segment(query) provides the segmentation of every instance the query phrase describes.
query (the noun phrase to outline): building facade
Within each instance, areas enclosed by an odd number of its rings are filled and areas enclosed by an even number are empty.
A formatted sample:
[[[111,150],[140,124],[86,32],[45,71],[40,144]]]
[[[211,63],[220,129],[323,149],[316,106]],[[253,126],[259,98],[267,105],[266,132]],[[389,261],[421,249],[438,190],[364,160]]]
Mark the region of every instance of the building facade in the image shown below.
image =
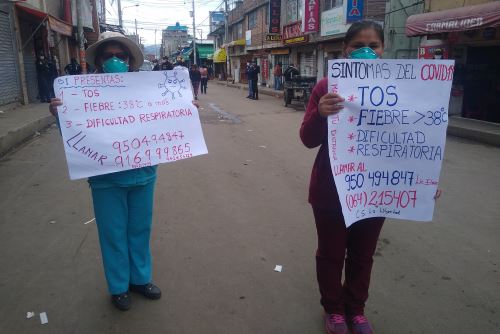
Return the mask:
[[[192,38],[189,35],[187,26],[181,25],[177,22],[175,26],[169,26],[163,30],[162,35],[162,44],[160,53],[162,57],[165,56],[171,58],[173,54],[177,53],[179,51],[184,48],[189,47]]]
[[[425,13],[410,16],[406,23],[406,36],[420,38],[418,53],[418,58],[442,58],[455,60],[455,70],[449,109],[450,114],[490,122],[500,123],[500,59],[499,55],[500,49],[500,1],[470,0],[466,1],[450,0],[444,1],[428,0],[425,3]]]
[[[248,0],[237,3],[237,7],[229,12],[228,19],[229,41],[224,46],[227,51],[228,59],[228,77],[235,82],[246,82],[244,69],[247,62],[256,60],[261,69],[259,84],[270,86],[274,80],[272,68],[280,62],[284,70],[290,64],[294,64],[300,71],[301,75],[315,77],[319,79],[327,74],[327,60],[341,57],[343,37],[350,25],[349,21],[364,19],[372,19],[384,24],[386,1],[380,0],[355,1],[349,0],[308,0],[306,8],[304,0]]]

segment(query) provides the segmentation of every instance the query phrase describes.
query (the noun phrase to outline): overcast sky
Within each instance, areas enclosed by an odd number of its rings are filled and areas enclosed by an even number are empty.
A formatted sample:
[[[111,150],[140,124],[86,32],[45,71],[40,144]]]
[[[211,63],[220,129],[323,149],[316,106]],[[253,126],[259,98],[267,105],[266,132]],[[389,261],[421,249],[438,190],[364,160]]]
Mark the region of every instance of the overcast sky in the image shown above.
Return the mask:
[[[125,29],[131,34],[135,33],[135,28],[134,19],[137,19],[138,33],[142,39],[142,43],[146,45],[151,45],[155,43],[155,29],[157,29],[156,40],[157,45],[161,43],[161,30],[178,22],[182,25],[188,26],[189,32],[192,35],[192,19],[189,14],[192,9],[192,0],[148,0],[144,1],[132,0],[121,0],[123,24]],[[224,0],[194,0],[195,4],[196,30],[196,37],[200,39],[200,28],[202,31],[203,40],[209,32],[209,11],[214,11],[218,8],[224,8]],[[118,24],[117,0],[106,0],[106,23],[113,24]],[[138,3],[140,6],[133,6]]]

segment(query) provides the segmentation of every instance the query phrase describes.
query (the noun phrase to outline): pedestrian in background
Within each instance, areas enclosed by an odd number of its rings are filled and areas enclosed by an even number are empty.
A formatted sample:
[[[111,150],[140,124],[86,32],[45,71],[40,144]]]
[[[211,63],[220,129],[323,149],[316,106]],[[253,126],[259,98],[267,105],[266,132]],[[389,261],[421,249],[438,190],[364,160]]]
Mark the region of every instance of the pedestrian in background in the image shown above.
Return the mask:
[[[82,73],[82,70],[80,65],[75,58],[71,58],[71,59],[70,63],[66,65],[65,69],[65,73],[68,75],[78,75]]]
[[[192,63],[189,73],[193,89],[195,101],[196,100],[198,99],[198,90],[200,85],[201,79],[201,74],[199,70],[198,69],[197,65],[193,64]]]
[[[281,90],[282,80],[282,65],[281,63],[277,63],[274,68],[273,72],[274,78],[274,89],[277,90]]]
[[[204,63],[200,68],[201,82],[201,92],[202,94],[206,94],[207,92],[208,79],[209,79],[208,75],[209,75],[207,67]]]
[[[36,62],[37,79],[39,94],[39,98],[41,102],[50,102],[51,97],[50,88],[51,69],[47,60],[44,54],[40,54]]]
[[[153,63],[153,69],[151,70],[155,71],[159,71],[160,70],[160,66],[158,60],[159,59],[155,59],[151,62]]]
[[[163,57],[161,67],[160,65],[161,70],[172,70],[174,66],[173,65],[169,60],[167,56]]]
[[[256,100],[260,99],[258,97],[258,76],[260,72],[260,66],[257,65],[257,60],[255,59],[252,65],[251,64],[252,68],[251,74],[252,76],[252,99]]]
[[[252,83],[253,71],[253,67],[250,62],[247,61],[247,63],[245,69],[245,73],[247,78],[248,84],[248,94],[247,98],[253,98],[253,87]]]
[[[153,208],[153,200],[157,166],[151,166],[90,177],[88,181],[90,185],[105,274],[112,303],[119,309],[124,311],[129,309],[131,301],[129,291],[137,292],[150,299],[158,299],[162,296],[160,289],[152,283],[152,263],[150,251],[150,238]],[[87,60],[91,65],[96,67],[98,73],[111,73],[132,72],[138,70],[143,62],[143,56],[139,47],[131,40],[116,32],[104,32],[99,37],[98,41],[90,46],[87,50]],[[51,113],[57,117],[57,106],[62,105],[62,100],[53,98],[50,107]]]

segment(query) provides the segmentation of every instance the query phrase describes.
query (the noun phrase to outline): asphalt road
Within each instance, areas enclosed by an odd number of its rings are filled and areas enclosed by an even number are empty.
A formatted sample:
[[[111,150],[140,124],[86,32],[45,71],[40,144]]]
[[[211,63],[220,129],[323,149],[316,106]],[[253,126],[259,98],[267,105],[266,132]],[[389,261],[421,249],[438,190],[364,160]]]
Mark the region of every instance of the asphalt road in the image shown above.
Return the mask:
[[[262,95],[259,101],[246,100],[244,91],[211,84],[208,89],[210,95],[202,96],[200,113],[209,154],[161,166],[157,185],[152,246],[154,261],[154,281],[163,289],[163,299],[152,302],[134,294],[132,309],[127,312],[116,311],[110,303],[103,274],[95,223],[83,224],[94,217],[88,186],[85,181],[69,181],[61,140],[57,129],[52,128],[0,161],[0,333],[251,333],[255,334],[300,333],[323,333],[322,315],[315,275],[314,260],[316,238],[312,212],[307,202],[308,181],[316,150],[306,149],[300,142],[298,131],[303,115],[300,108],[284,108],[277,98]],[[377,250],[367,313],[377,334],[431,333],[500,333],[500,149],[454,138],[448,138],[441,181],[444,194],[438,202],[433,223],[390,221],[384,226]],[[38,313],[46,311],[49,323],[41,326]],[[276,264],[284,265],[281,274],[273,270]],[[27,311],[37,312],[34,318],[26,319]]]

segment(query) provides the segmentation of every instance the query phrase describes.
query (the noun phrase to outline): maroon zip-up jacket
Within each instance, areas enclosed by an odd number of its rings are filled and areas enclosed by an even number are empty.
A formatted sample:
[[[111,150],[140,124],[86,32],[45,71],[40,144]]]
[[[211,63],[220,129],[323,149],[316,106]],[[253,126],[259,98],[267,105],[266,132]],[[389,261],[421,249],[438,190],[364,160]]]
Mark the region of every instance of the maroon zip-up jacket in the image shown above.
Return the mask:
[[[317,83],[312,92],[300,130],[300,136],[304,145],[309,148],[314,148],[320,145],[313,167],[310,181],[309,196],[309,203],[315,207],[337,209],[341,210],[341,206],[335,185],[331,168],[328,151],[328,143],[327,134],[328,130],[327,123],[327,118],[322,117],[318,111],[318,105],[320,98],[328,93],[328,81],[326,77]]]

